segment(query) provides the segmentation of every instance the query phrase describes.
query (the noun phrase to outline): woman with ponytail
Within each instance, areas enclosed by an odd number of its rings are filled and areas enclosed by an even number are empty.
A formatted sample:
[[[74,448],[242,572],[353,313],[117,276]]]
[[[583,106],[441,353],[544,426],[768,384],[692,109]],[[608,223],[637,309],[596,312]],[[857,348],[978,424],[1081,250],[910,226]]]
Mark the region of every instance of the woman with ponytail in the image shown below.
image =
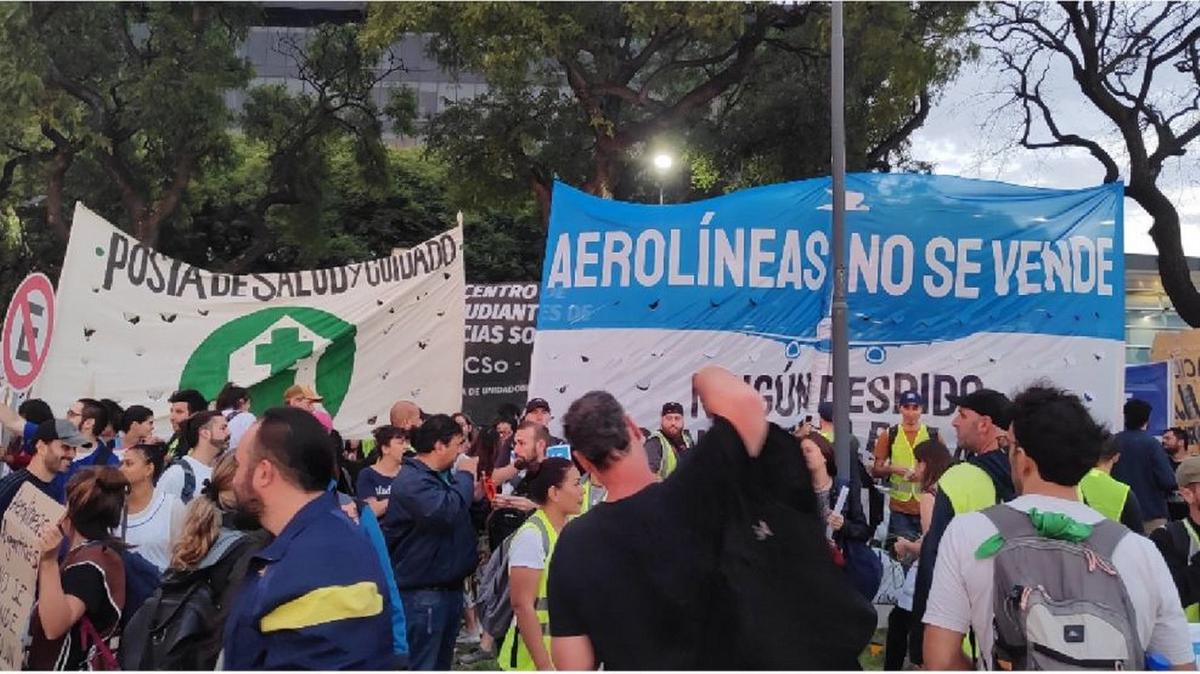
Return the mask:
[[[503,670],[554,670],[550,655],[549,617],[546,605],[548,568],[558,536],[567,520],[581,511],[583,500],[583,490],[579,471],[571,461],[565,458],[553,457],[542,461],[531,475],[527,475],[530,499],[539,507],[512,537],[509,550],[509,586],[514,618],[497,659]]]
[[[217,663],[228,608],[244,577],[251,558],[269,542],[271,536],[260,528],[254,516],[239,508],[233,488],[237,463],[235,454],[230,452],[221,456],[214,465],[211,477],[187,507],[182,528],[172,550],[169,566],[159,591],[134,614],[125,630],[120,657],[123,670],[213,670]],[[201,584],[206,585],[214,612],[206,616],[203,625],[190,624],[179,630],[170,629],[169,623],[179,611],[172,611]],[[179,641],[151,638],[152,625],[161,635],[181,637]]]
[[[125,572],[121,556],[124,544],[110,534],[119,524],[124,511],[128,482],[118,469],[110,467],[91,467],[80,471],[67,482],[67,512],[58,526],[49,530],[43,538],[38,574],[38,600],[33,620],[29,668],[35,670],[84,670],[98,654],[111,655],[104,643],[116,635],[125,601]],[[65,538],[67,551],[60,564],[59,557]]]
[[[117,533],[135,552],[154,566],[160,574],[167,568],[172,552],[173,543],[178,538],[185,513],[185,506],[177,496],[154,488],[164,469],[166,449],[165,444],[144,444],[140,443],[126,448],[121,457],[120,470],[130,484],[126,515]]]

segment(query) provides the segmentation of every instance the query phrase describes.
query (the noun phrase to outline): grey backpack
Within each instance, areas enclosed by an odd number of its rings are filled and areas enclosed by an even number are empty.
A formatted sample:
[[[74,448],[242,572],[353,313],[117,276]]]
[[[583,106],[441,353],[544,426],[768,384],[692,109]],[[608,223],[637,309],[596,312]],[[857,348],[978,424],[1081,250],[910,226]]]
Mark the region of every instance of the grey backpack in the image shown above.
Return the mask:
[[[993,603],[995,633],[992,669],[1035,670],[1144,669],[1144,649],[1137,632],[1135,612],[1125,586],[1111,560],[1117,544],[1131,531],[1118,523],[1105,519],[1093,526],[1090,536],[1079,543],[1044,537],[1038,534],[1028,514],[1002,504],[982,511],[997,528],[1004,541],[994,558]]]
[[[510,546],[517,531],[514,531],[495,549],[480,571],[477,585],[476,602],[477,612],[482,629],[494,638],[499,649],[513,620],[514,614],[511,604],[508,571]],[[526,521],[532,523],[540,533],[544,549],[549,549],[549,534],[540,518],[531,516]]]

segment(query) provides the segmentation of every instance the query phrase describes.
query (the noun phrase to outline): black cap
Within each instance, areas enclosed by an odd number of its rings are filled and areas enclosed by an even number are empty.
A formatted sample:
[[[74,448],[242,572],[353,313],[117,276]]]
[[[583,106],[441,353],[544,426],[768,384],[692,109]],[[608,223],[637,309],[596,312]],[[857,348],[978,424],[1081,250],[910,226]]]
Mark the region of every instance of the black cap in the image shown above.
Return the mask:
[[[541,398],[530,399],[525,407],[525,413],[528,414],[528,413],[538,409],[543,409],[550,413],[551,409],[550,406],[546,400]]]
[[[1009,417],[1010,401],[1005,395],[997,391],[985,388],[977,390],[965,396],[946,396],[949,402],[960,407],[971,410],[981,415],[990,417],[994,426],[1006,429],[1010,421]]]
[[[684,411],[683,406],[677,402],[668,402],[663,404],[661,411],[661,416],[665,416],[668,414],[676,414],[683,415]]]
[[[825,401],[818,404],[818,414],[821,419],[827,422],[833,422],[833,403],[830,401]]]

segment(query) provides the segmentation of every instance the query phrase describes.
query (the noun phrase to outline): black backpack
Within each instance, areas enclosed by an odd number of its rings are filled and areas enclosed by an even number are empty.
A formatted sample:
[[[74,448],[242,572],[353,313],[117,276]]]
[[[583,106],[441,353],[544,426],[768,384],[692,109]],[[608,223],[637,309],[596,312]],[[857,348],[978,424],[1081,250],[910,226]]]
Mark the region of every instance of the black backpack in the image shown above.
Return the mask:
[[[240,581],[239,569],[244,573],[244,564],[237,564],[251,556],[242,553],[255,543],[249,536],[242,535],[230,540],[217,563],[206,568],[183,572],[169,571],[158,591],[133,614],[124,630],[118,658],[122,669],[146,671],[157,670],[214,670],[221,649],[221,630],[224,614],[220,601],[227,583]]]
[[[515,533],[531,514],[531,512],[525,512],[514,508],[507,507],[495,509],[486,517],[485,529],[489,546],[489,551],[495,552],[505,540]]]

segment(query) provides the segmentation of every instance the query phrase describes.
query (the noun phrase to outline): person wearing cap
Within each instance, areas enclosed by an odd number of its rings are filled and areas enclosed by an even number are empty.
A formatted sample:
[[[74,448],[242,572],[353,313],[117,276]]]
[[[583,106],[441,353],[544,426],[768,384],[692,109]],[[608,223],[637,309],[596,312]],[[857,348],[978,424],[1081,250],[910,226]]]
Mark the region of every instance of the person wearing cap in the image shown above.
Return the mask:
[[[1151,404],[1137,399],[1131,399],[1125,403],[1123,410],[1125,430],[1115,435],[1114,439],[1120,450],[1121,460],[1113,469],[1113,477],[1130,486],[1137,498],[1145,521],[1145,534],[1149,533],[1165,524],[1168,516],[1167,496],[1176,489],[1175,478],[1171,470],[1169,458],[1159,442],[1147,430],[1152,410]]]
[[[530,421],[539,424],[544,427],[549,431],[552,417],[549,403],[544,398],[534,398],[529,400],[525,408],[525,413],[522,421]],[[556,445],[564,443],[563,439],[550,435],[550,446]]]
[[[967,452],[966,460],[948,469],[941,478],[929,527],[923,538],[913,598],[912,623],[909,646],[910,658],[915,665],[923,662],[923,618],[933,579],[941,539],[951,521],[957,516],[982,510],[998,503],[1012,500],[1016,495],[1008,457],[1002,447],[1010,421],[1010,401],[1003,393],[990,389],[980,389],[962,396],[948,396],[948,400],[959,407],[952,423],[956,432],[959,446]]]
[[[315,404],[323,401],[323,397],[319,395],[311,386],[307,385],[296,384],[285,390],[283,398],[286,406],[304,409],[312,414],[328,432],[333,430],[332,416]]]
[[[61,501],[53,491],[52,483],[57,475],[69,469],[77,449],[87,443],[86,439],[72,423],[63,419],[50,419],[39,424],[32,437],[34,450],[34,455],[27,467],[14,472],[0,480],[0,520],[22,485],[28,482],[52,498]]]
[[[901,423],[889,428],[887,434],[879,433],[874,450],[874,463],[871,472],[874,477],[889,480],[891,485],[889,535],[914,540],[920,536],[921,529],[919,510],[919,484],[913,480],[915,461],[913,450],[917,445],[926,440],[938,438],[938,433],[921,422],[924,400],[918,392],[909,390],[901,393],[898,400],[901,416]]]
[[[1190,623],[1200,623],[1200,533],[1200,457],[1190,457],[1183,460],[1176,470],[1175,475],[1179,491],[1188,507],[1188,514],[1184,519],[1172,521],[1151,533],[1150,538],[1158,548],[1168,566],[1186,616]]]
[[[1119,447],[1113,438],[1109,436],[1101,446],[1100,458],[1096,466],[1085,475],[1078,485],[1079,498],[1082,502],[1103,514],[1109,519],[1120,522],[1133,531],[1141,533],[1144,528],[1144,523],[1136,496],[1131,491],[1130,487],[1111,476],[1112,467],[1120,460]]]
[[[684,427],[683,406],[677,402],[667,402],[662,406],[660,428],[645,441],[645,448],[650,467],[661,479],[666,479],[675,469],[678,463],[679,456],[695,445],[689,433]]]
[[[1195,670],[1195,659],[1186,621],[1167,566],[1152,543],[1077,500],[1077,484],[1096,464],[1106,433],[1077,395],[1041,381],[1016,394],[1005,415],[1008,452],[988,452],[1011,464],[1010,473],[1020,497],[984,512],[961,513],[948,525],[941,540],[934,580],[922,618],[925,628],[923,660],[926,670],[1019,670],[1038,663],[1013,641],[1007,631],[1015,620],[1030,624],[1030,638],[1016,642],[1030,651],[1049,642],[1049,651],[1038,649],[1052,662],[1062,663],[1049,669],[1104,669],[1115,668],[1149,669],[1150,656],[1129,668],[1131,657],[1114,654],[1116,647],[1136,643],[1162,663],[1161,669]],[[1064,569],[1073,563],[1088,568],[1083,559],[1065,548],[1049,552],[1042,569],[1031,568],[1019,579],[1001,580],[998,558],[1013,550],[1002,539],[1027,532],[1043,542],[1054,538],[1082,543],[1104,560],[1101,564],[1123,587],[1124,608],[1114,610],[1128,619],[1130,631],[1115,639],[1086,608],[1069,617],[1057,612],[1062,623],[1042,618],[1052,611],[1096,597],[1065,572],[1057,595],[1038,607],[1037,595],[1022,594],[1012,583],[1037,583],[1059,571],[1053,559]],[[1057,637],[1037,642],[1033,637],[1038,626]],[[964,639],[978,647],[975,661],[963,651]],[[994,596],[1010,590],[1019,591],[1015,596]],[[1017,616],[1001,616],[1005,609],[1021,615]],[[945,473],[939,486],[945,489]]]

